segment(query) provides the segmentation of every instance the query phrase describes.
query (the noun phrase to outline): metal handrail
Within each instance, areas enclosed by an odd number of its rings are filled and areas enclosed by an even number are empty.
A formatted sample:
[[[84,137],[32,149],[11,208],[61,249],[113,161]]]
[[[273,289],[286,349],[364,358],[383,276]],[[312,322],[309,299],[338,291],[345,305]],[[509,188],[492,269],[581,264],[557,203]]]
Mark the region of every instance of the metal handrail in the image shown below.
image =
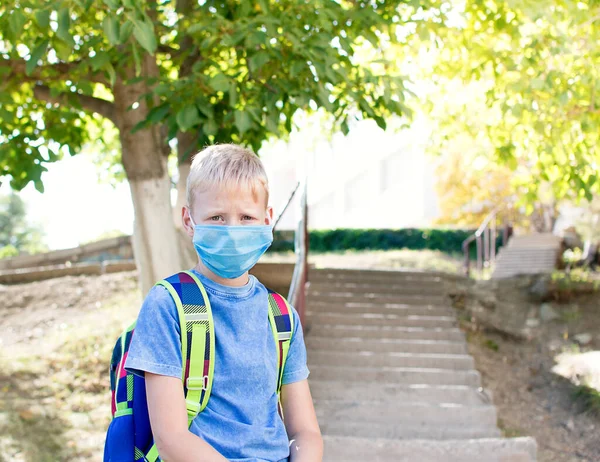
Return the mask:
[[[288,296],[288,300],[296,309],[300,317],[301,324],[304,324],[304,320],[306,301],[306,290],[308,282],[308,253],[309,249],[308,228],[307,181],[303,181],[303,190],[301,200],[301,215],[295,235],[295,244],[296,262],[289,291]]]
[[[285,213],[292,201],[301,184],[299,181],[289,197],[285,205],[277,217],[273,228],[275,230],[283,215]]]
[[[462,248],[464,255],[464,269],[466,277],[470,275],[470,263],[469,250],[470,244],[474,241],[476,242],[477,256],[477,268],[480,272],[487,262],[488,266],[494,265],[496,258],[497,222],[500,208],[496,208],[487,215],[479,227],[476,232],[463,241]],[[503,224],[503,241],[502,245],[505,246],[510,236],[511,227],[506,223]]]

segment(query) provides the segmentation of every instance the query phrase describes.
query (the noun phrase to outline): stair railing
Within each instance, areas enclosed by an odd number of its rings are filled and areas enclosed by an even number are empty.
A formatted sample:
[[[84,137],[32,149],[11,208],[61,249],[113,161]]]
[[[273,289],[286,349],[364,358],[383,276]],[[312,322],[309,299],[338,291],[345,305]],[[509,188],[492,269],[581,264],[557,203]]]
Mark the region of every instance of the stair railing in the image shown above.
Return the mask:
[[[305,178],[304,182],[299,182],[294,189],[288,199],[286,204],[277,218],[274,225],[274,231],[283,215],[290,205],[297,192],[302,188],[302,194],[300,202],[300,215],[294,237],[294,243],[296,260],[287,299],[299,314],[301,323],[304,324],[304,319],[306,303],[306,290],[308,282],[308,227],[307,182]]]
[[[464,271],[466,276],[470,276],[471,269],[470,268],[470,243],[475,242],[476,246],[477,266],[477,270],[482,271],[484,267],[491,267],[495,263],[496,257],[496,246],[498,221],[500,209],[496,208],[486,216],[482,223],[475,233],[463,241],[462,246],[464,257]],[[512,232],[512,227],[506,222],[502,225],[502,246],[505,246]]]
[[[286,211],[290,205],[295,195],[299,188],[300,188],[301,184],[299,181],[296,186],[290,195],[285,205],[281,211],[278,215],[275,221],[273,229],[277,228],[277,226]]]
[[[304,319],[306,308],[306,291],[308,283],[308,256],[309,246],[308,223],[307,186],[306,178],[303,183],[301,201],[300,205],[301,211],[295,235],[295,246],[296,262],[289,291],[288,298],[290,302],[296,309],[299,315],[301,323],[304,324]]]

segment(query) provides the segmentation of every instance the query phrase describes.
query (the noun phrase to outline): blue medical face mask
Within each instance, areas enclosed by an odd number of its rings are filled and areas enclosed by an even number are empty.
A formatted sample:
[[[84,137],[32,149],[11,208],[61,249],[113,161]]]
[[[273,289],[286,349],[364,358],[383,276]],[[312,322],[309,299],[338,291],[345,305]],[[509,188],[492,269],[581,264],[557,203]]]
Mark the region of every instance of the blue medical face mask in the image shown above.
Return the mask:
[[[195,249],[204,265],[214,273],[222,278],[231,279],[239,277],[253,267],[272,243],[273,239],[273,225],[243,225],[237,226],[215,225],[195,225],[192,219],[194,226],[193,242]]]

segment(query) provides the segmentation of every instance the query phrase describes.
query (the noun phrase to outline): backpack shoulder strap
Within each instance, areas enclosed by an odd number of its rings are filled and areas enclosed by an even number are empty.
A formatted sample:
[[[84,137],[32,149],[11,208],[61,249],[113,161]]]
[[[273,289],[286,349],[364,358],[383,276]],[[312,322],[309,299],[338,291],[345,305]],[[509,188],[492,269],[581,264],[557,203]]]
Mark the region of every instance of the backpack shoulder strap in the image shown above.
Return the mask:
[[[269,310],[269,320],[273,333],[277,348],[278,366],[277,391],[279,402],[279,410],[283,419],[283,414],[280,395],[285,364],[293,333],[293,329],[294,325],[292,317],[292,311],[286,299],[274,291],[268,290]]]
[[[182,378],[188,415],[188,425],[192,422],[197,415],[205,409],[210,396],[214,372],[215,337],[214,325],[210,303],[204,287],[196,275],[189,271],[183,271],[157,283],[167,288],[176,304],[180,320],[182,351]]]

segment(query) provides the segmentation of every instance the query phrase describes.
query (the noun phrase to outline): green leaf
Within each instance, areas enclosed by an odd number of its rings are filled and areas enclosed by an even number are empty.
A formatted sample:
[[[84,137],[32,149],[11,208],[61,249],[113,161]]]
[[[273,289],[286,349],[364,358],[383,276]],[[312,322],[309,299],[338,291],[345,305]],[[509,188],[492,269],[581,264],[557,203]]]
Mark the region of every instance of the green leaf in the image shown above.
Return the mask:
[[[34,15],[36,22],[41,29],[45,32],[48,30],[50,22],[50,11],[48,10],[39,10],[34,13]]]
[[[68,45],[61,41],[54,41],[53,46],[54,49],[59,59],[63,61],[69,61],[69,60],[71,56],[72,47],[68,46]]]
[[[135,70],[135,75],[138,76],[141,74],[141,58],[139,53],[138,48],[135,42],[131,42],[132,48],[132,53],[134,58]]]
[[[171,108],[169,104],[162,104],[164,105],[154,107],[150,110],[146,119],[153,123],[161,122],[170,112]]]
[[[50,42],[46,39],[37,45],[31,53],[31,55],[26,65],[26,75],[31,75],[34,69],[37,65],[37,63],[44,55]]]
[[[229,79],[224,74],[220,73],[212,77],[209,83],[209,85],[213,90],[225,92],[229,89],[230,85]]]
[[[121,25],[119,33],[119,42],[121,43],[125,43],[130,37],[133,31],[133,23],[130,21],[126,21]]]
[[[156,37],[155,37],[153,24],[148,21],[133,20],[133,32],[134,36],[139,44],[150,54],[152,54],[156,51],[157,45]]]
[[[26,22],[26,17],[18,10],[14,10],[9,18],[9,28],[12,33],[15,40],[20,39],[21,34],[24,26]]]
[[[279,122],[280,118],[278,112],[271,111],[267,113],[266,122],[266,126],[269,131],[274,134],[278,134],[279,132]]]
[[[117,10],[120,6],[120,4],[118,0],[103,0],[106,5],[112,10]]]
[[[237,85],[235,81],[232,81],[230,85],[229,92],[229,104],[231,108],[235,108],[236,105],[238,101],[238,94]]]
[[[97,71],[104,68],[105,66],[110,60],[108,53],[102,51],[98,51],[94,57],[90,60],[92,68],[93,71]]]
[[[38,192],[43,194],[44,192],[44,186],[42,181],[40,180],[42,179],[36,179],[38,180],[34,180],[34,184],[35,188]]]
[[[117,20],[114,16],[105,16],[103,23],[103,27],[104,33],[112,45],[117,45],[120,43],[119,34],[119,24]]]
[[[178,112],[176,116],[176,120],[179,127],[182,131],[186,131],[201,122],[198,111],[197,107],[194,105],[188,105]]]
[[[290,76],[293,78],[297,77],[304,69],[308,67],[306,62],[302,61],[293,61],[290,67]]]
[[[270,59],[268,52],[260,51],[249,58],[249,67],[252,72],[256,72],[262,68]]]
[[[112,64],[113,63],[107,62],[104,68],[104,69],[107,73],[108,74],[111,85],[111,87],[114,87],[116,80],[116,72]]]
[[[206,121],[206,122],[202,127],[205,133],[206,134],[210,136],[215,136],[218,132],[219,127],[217,123],[214,119],[210,119]]]
[[[234,116],[235,120],[235,124],[241,134],[245,133],[249,129],[252,127],[252,121],[250,116],[248,113],[241,111],[235,111]]]
[[[75,44],[75,43],[69,31],[70,27],[70,21],[71,21],[69,9],[65,7],[58,11],[58,26],[56,34],[60,39],[72,48]]]

